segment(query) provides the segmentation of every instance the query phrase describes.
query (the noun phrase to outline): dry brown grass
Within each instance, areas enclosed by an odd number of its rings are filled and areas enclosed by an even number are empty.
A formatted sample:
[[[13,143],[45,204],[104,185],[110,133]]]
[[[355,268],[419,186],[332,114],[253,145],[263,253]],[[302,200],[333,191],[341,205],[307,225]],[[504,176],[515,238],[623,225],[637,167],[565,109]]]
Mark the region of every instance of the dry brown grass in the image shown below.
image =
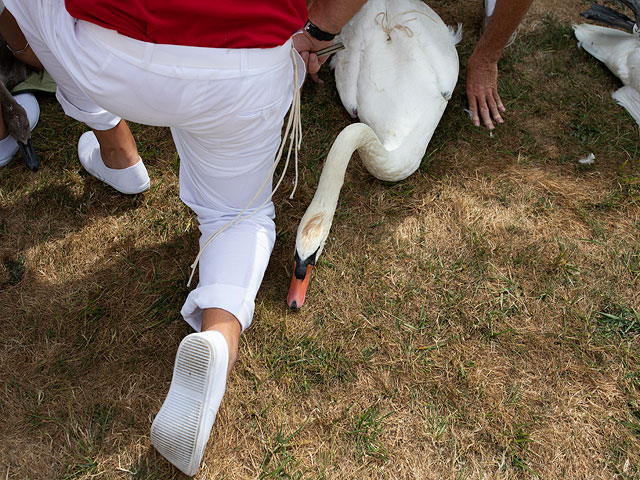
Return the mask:
[[[544,0],[536,4],[501,64],[501,90],[510,112],[493,137],[470,126],[462,111],[464,62],[473,48],[481,13],[478,1],[459,0],[436,6],[448,22],[464,22],[461,80],[418,172],[400,184],[384,184],[370,177],[355,160],[349,169],[332,232],[321,257],[304,310],[293,314],[284,303],[297,224],[313,194],[324,156],[338,131],[350,121],[339,102],[329,72],[324,87],[307,86],[303,98],[305,136],[299,193],[293,201],[283,192],[276,197],[278,241],[257,302],[254,324],[241,341],[240,352],[198,478],[275,478],[566,479],[640,478],[640,301],[640,233],[638,128],[608,96],[619,82],[586,53],[577,50],[569,26],[586,4],[576,1],[557,7]],[[4,319],[0,355],[0,475],[8,479],[94,478],[153,479],[184,478],[149,445],[149,426],[166,393],[178,342],[189,330],[179,317],[189,266],[196,252],[197,229],[192,215],[178,200],[177,162],[169,133],[164,129],[133,126],[152,179],[152,190],[134,199],[118,195],[83,172],[75,157],[75,143],[83,127],[63,117],[53,99],[42,99],[43,117],[34,135],[44,168],[32,175],[17,161],[0,173],[0,317]],[[576,160],[592,151],[597,155],[594,167],[580,167]]]

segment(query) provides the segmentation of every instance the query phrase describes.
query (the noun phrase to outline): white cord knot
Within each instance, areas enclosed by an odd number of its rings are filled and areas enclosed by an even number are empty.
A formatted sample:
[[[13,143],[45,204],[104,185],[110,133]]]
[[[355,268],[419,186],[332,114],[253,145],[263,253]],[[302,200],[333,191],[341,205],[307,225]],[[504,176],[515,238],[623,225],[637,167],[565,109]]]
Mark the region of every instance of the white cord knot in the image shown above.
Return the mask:
[[[410,27],[405,24],[409,22],[417,20],[417,17],[410,18],[403,21],[403,22],[392,25],[398,17],[411,13],[416,13],[427,17],[436,23],[436,20],[424,12],[416,10],[409,10],[389,17],[388,12],[379,12],[375,18],[376,24],[380,25],[383,31],[390,37],[393,30],[396,29],[405,33],[409,38],[413,37],[414,33]]]

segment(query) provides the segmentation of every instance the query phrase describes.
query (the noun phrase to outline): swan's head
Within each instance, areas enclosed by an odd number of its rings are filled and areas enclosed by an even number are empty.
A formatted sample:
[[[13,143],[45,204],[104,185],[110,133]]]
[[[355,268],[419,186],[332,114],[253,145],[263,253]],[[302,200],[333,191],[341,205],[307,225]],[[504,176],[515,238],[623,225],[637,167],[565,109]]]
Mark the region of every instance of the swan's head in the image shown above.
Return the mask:
[[[312,267],[315,265],[317,252],[303,260],[299,256],[297,249],[294,255],[294,269],[287,298],[287,303],[291,309],[298,310],[304,302],[306,296],[306,292],[310,281]]]
[[[311,205],[303,217],[298,229],[296,241],[296,247],[294,255],[294,268],[287,300],[289,307],[295,310],[299,309],[304,302],[311,275],[311,271],[322,250],[330,229],[333,212],[329,215],[322,211],[314,211]],[[327,217],[329,218],[327,225]]]
[[[2,102],[2,116],[10,135],[15,139],[19,147],[25,162],[28,168],[33,171],[37,171],[39,167],[39,161],[31,141],[31,130],[35,127],[39,114],[39,108],[34,96],[32,101],[26,95],[12,97]],[[33,117],[36,119],[30,119],[24,107],[18,102],[35,102],[35,108],[38,113]],[[6,94],[2,97],[10,97],[10,95],[3,85]]]

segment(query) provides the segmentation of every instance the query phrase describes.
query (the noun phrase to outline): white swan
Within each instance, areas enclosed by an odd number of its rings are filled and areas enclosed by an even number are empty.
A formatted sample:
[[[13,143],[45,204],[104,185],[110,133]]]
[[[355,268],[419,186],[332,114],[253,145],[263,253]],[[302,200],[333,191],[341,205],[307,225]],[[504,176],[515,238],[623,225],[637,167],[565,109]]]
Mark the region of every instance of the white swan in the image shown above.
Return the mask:
[[[327,157],[315,196],[305,213],[298,228],[292,280],[287,302],[292,309],[300,308],[304,300],[311,270],[321,252],[331,226],[346,169],[353,152],[357,150],[367,170],[378,179],[397,182],[411,175],[419,166],[435,129],[438,124],[457,82],[459,63],[455,45],[461,40],[461,27],[456,31],[446,26],[433,10],[419,0],[369,0],[344,28],[338,40],[344,42],[345,50],[338,53],[333,63],[337,87],[343,104],[352,116],[358,116],[361,122],[346,127],[337,137]]]
[[[636,17],[635,22],[628,17],[607,7],[593,5],[583,16],[618,28],[622,28],[631,33],[624,32],[618,29],[586,24],[572,25],[580,46],[593,56],[605,64],[613,74],[623,82],[625,86],[612,93],[612,97],[630,113],[636,122],[640,125],[640,40],[637,23],[640,12],[640,4],[635,0],[624,0],[623,2],[633,10]]]

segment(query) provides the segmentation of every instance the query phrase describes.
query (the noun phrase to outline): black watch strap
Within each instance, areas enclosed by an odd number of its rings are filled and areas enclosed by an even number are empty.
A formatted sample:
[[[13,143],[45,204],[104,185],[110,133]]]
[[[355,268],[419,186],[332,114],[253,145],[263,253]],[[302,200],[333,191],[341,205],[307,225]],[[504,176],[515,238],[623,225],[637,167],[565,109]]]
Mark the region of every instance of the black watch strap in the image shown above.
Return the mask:
[[[322,41],[329,41],[333,40],[336,36],[336,34],[329,33],[321,29],[311,22],[308,19],[304,26],[304,30],[311,35],[314,39]]]

